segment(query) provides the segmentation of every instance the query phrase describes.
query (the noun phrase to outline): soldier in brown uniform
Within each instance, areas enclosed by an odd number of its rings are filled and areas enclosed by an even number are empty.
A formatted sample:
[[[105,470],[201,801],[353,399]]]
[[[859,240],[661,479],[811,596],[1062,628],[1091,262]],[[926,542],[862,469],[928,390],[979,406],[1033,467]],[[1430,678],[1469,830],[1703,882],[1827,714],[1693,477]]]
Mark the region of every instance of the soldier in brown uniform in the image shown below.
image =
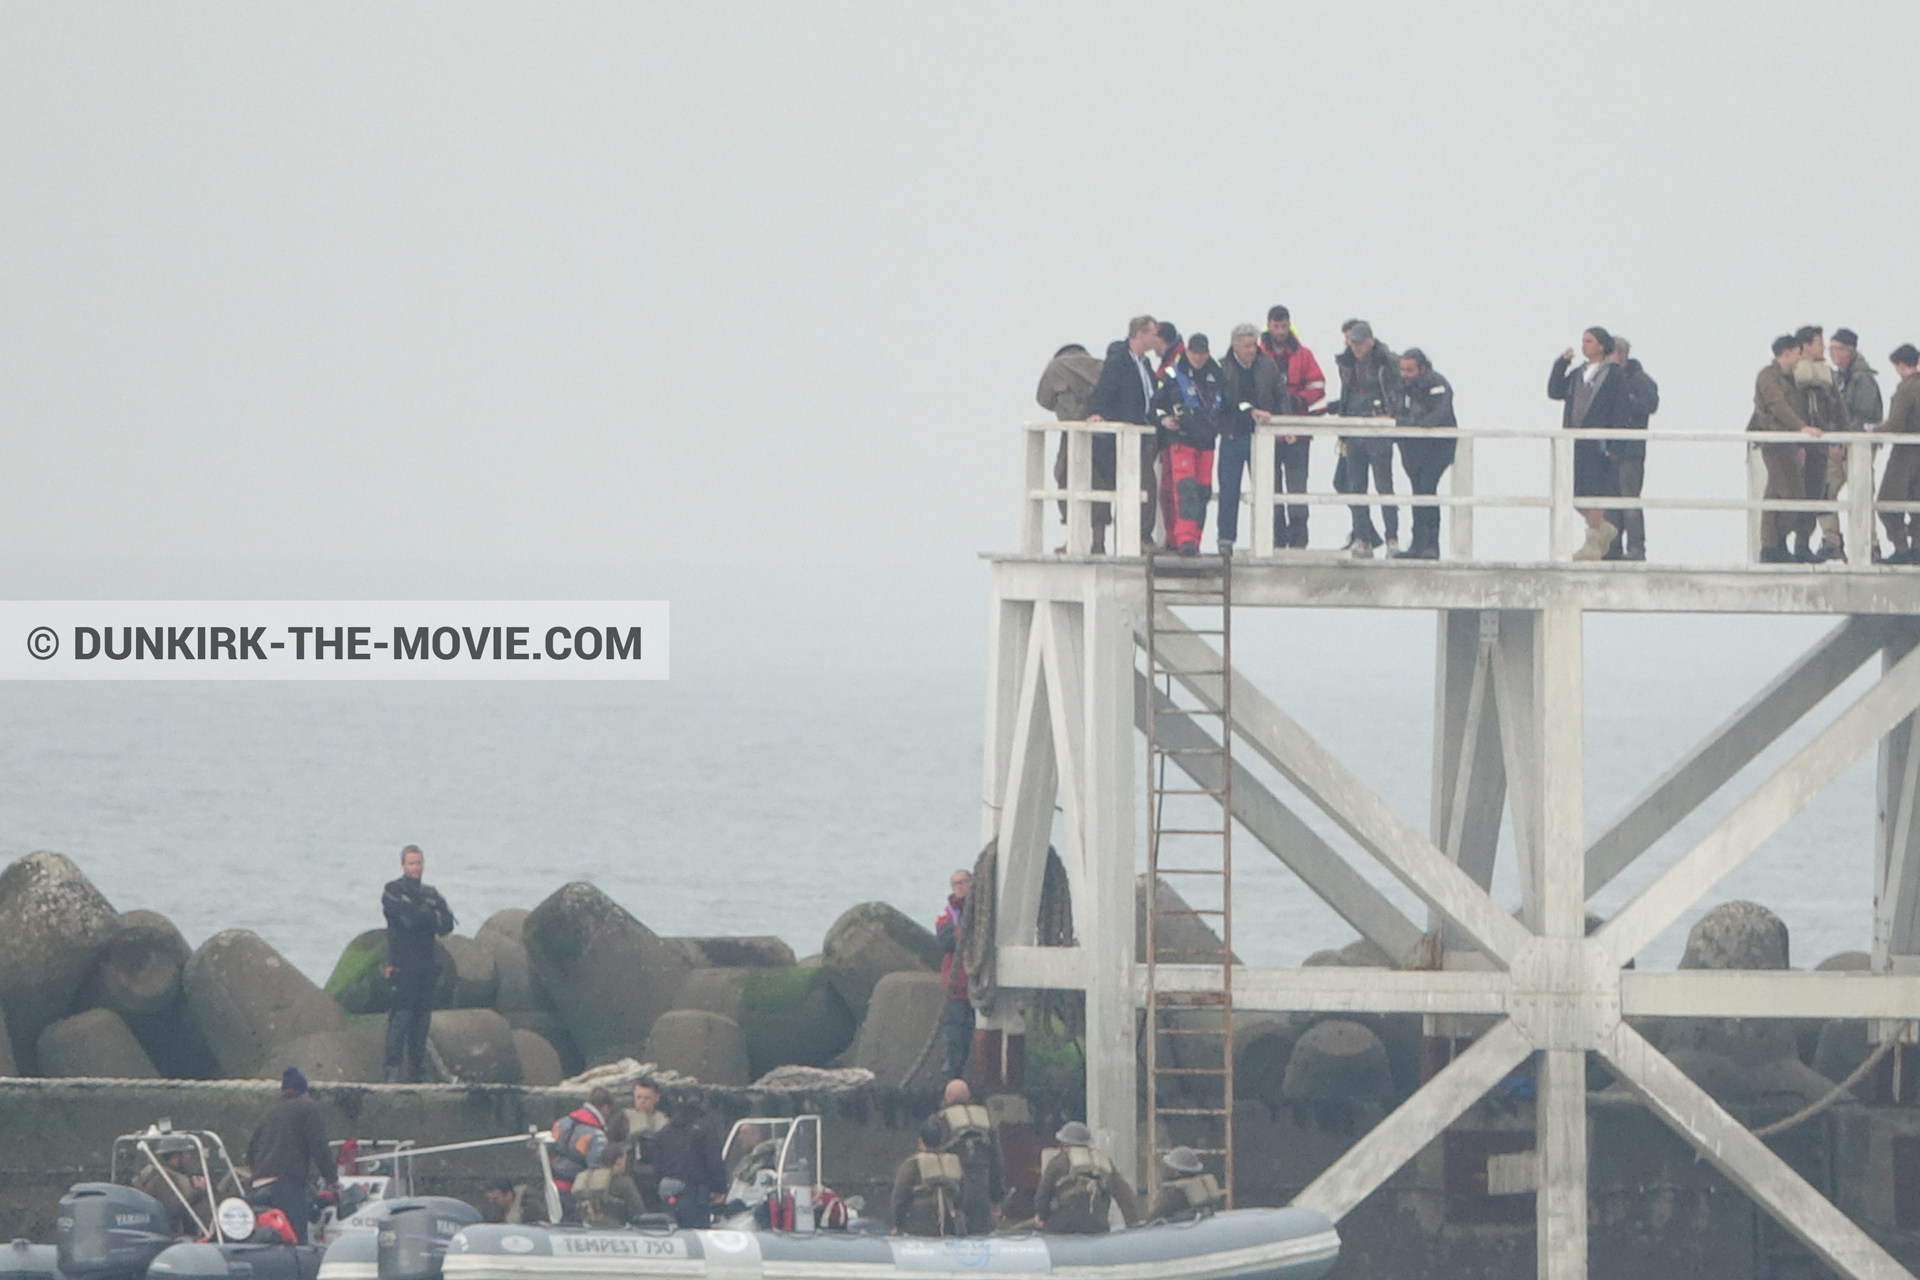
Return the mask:
[[[647,1202],[649,1211],[658,1211],[657,1190],[658,1176],[653,1169],[650,1154],[651,1141],[668,1124],[667,1116],[660,1108],[661,1092],[655,1078],[644,1077],[632,1086],[632,1107],[625,1109],[624,1114],[630,1135],[628,1169]]]
[[[623,1142],[610,1142],[602,1153],[600,1162],[575,1178],[573,1188],[576,1214],[583,1225],[590,1227],[625,1226],[649,1210],[639,1188],[627,1171],[629,1147]]]
[[[168,1210],[175,1235],[196,1237],[207,1233],[213,1222],[205,1176],[194,1171],[195,1143],[186,1137],[169,1137],[154,1144],[154,1152],[161,1164],[146,1164],[133,1179],[132,1186],[157,1200]]]
[[[963,1205],[969,1235],[984,1235],[992,1229],[995,1211],[1005,1193],[1004,1165],[988,1109],[973,1102],[970,1089],[964,1080],[950,1080],[943,1095],[943,1107],[929,1119],[941,1129],[936,1149],[959,1157],[963,1171]]]
[[[1190,1147],[1181,1146],[1171,1150],[1162,1157],[1162,1162],[1169,1171],[1180,1176],[1161,1184],[1154,1198],[1148,1215],[1150,1221],[1171,1220],[1188,1220],[1202,1216],[1222,1206],[1224,1196],[1215,1178],[1205,1172],[1201,1156]]]
[[[1061,1145],[1045,1159],[1035,1197],[1035,1223],[1043,1232],[1069,1234],[1100,1234],[1110,1230],[1109,1208],[1117,1204],[1127,1226],[1139,1220],[1139,1206],[1131,1185],[1105,1154],[1093,1149],[1091,1132],[1084,1123],[1076,1121],[1064,1124],[1055,1137]]]
[[[1878,430],[1898,435],[1920,434],[1920,380],[1916,380],[1916,370],[1920,365],[1920,349],[1905,343],[1889,356],[1900,380],[1889,404],[1884,424]],[[1920,444],[1899,444],[1892,447],[1878,497],[1881,502],[1920,502]],[[1882,521],[1893,545],[1884,563],[1909,565],[1920,564],[1920,513],[1882,512]]]
[[[1773,360],[1756,378],[1755,407],[1747,431],[1783,435],[1783,441],[1759,446],[1767,474],[1766,499],[1804,499],[1809,497],[1805,449],[1822,434],[1820,427],[1807,421],[1801,408],[1806,401],[1794,383],[1794,371],[1800,361],[1801,343],[1794,335],[1783,335],[1772,342]],[[1818,558],[1810,543],[1816,515],[1811,511],[1769,511],[1762,514],[1760,560],[1767,563],[1815,562]],[[1798,534],[1798,546],[1789,551],[1787,538]]]
[[[943,1131],[937,1121],[929,1119],[921,1127],[918,1151],[901,1164],[897,1172],[891,1195],[890,1210],[897,1234],[927,1237],[959,1236],[967,1233],[966,1216],[962,1206],[963,1172],[959,1156],[938,1150]]]

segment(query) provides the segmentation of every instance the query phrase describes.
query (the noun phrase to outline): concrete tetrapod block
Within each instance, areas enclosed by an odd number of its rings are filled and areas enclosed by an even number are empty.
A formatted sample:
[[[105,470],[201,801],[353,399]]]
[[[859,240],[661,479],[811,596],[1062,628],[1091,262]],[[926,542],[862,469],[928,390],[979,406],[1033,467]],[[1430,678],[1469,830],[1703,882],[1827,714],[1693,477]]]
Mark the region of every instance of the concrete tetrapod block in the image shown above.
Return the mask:
[[[690,974],[680,992],[680,1007],[722,1014],[737,1022],[744,1034],[752,1079],[782,1065],[825,1066],[850,1045],[856,1029],[856,1022],[826,971],[797,966],[785,969],[702,969]]]
[[[455,934],[439,940],[443,955],[451,961],[440,985],[447,997],[445,1004],[436,1003],[437,1007],[453,1009],[486,1008],[494,1005],[499,983],[497,963],[493,949],[472,939]]]
[[[111,1010],[95,1008],[51,1024],[40,1035],[36,1048],[42,1075],[66,1077],[98,1077],[128,1079],[156,1079],[161,1075],[123,1019]]]
[[[821,964],[856,1021],[864,1018],[873,988],[888,973],[939,970],[941,954],[935,934],[886,902],[866,902],[846,910],[830,928],[823,942]]]
[[[525,922],[524,935],[533,970],[562,1017],[587,1065],[640,1055],[654,1019],[673,1006],[688,969],[680,953],[591,884],[577,881],[562,887],[535,908]]]
[[[1790,945],[1788,928],[1778,916],[1760,904],[1734,900],[1711,908],[1690,930],[1680,969],[1785,970],[1789,965]],[[1793,1021],[1778,1019],[1736,1019],[1670,1018],[1658,1044],[1665,1051],[1692,1050],[1721,1055],[1739,1066],[1752,1067],[1786,1056],[1798,1057],[1797,1029]]]
[[[532,1087],[545,1087],[558,1085],[566,1077],[560,1056],[553,1046],[538,1033],[515,1027],[512,1034],[516,1052],[521,1064],[521,1084]]]
[[[1385,1047],[1372,1031],[1356,1022],[1336,1018],[1316,1024],[1300,1036],[1291,1053],[1282,1084],[1282,1096],[1289,1100],[1314,1101],[1339,1100],[1385,1100],[1394,1094],[1394,1083]]]
[[[434,1011],[428,1040],[448,1070],[462,1083],[488,1083],[517,1084],[522,1082],[521,1068],[512,1028],[503,1015],[491,1009],[453,1009]]]
[[[926,1055],[926,1047],[938,1033],[939,1020],[947,1004],[939,976],[936,972],[912,971],[887,974],[873,987],[867,1011],[846,1059],[849,1065],[872,1070],[877,1083],[884,1087],[910,1088],[922,1083],[935,1088],[943,1060],[939,1048]],[[929,1078],[925,1081],[909,1080],[909,1075],[922,1061],[924,1053],[926,1060],[921,1073]]]
[[[116,931],[83,988],[80,998],[85,1006],[109,1009],[125,1018],[170,1014],[184,998],[181,977],[192,950],[172,922],[157,912],[138,910],[119,915]]]
[[[347,1024],[335,1030],[316,1032],[270,1050],[267,1056],[265,1070],[270,1078],[289,1066],[298,1066],[309,1080],[316,1083],[378,1083],[384,1079],[385,1017],[378,1014],[351,1018]]]
[[[493,956],[498,985],[491,1005],[502,1013],[509,1014],[524,1011],[551,1012],[551,1002],[535,977],[524,939],[524,926],[530,911],[519,908],[508,908],[491,915],[475,934],[474,942]]]
[[[386,1014],[390,1001],[390,982],[384,972],[387,954],[386,929],[365,930],[347,945],[325,984],[325,990],[348,1014]],[[437,977],[434,998],[435,1008],[453,1007],[458,979],[458,967],[443,940],[436,940]]]
[[[258,1078],[270,1068],[269,1050],[313,1033],[340,1029],[347,1021],[339,1005],[254,933],[237,929],[220,932],[201,946],[188,961],[183,979],[189,1007],[200,1023],[221,1075],[226,1078]]]
[[[1205,917],[1181,914],[1162,914],[1156,925],[1156,943],[1160,961],[1164,963],[1193,964],[1219,963],[1224,949],[1219,935]],[[1147,876],[1136,876],[1135,893],[1135,958],[1137,963],[1146,963],[1147,911]],[[1156,903],[1159,912],[1185,912],[1193,910],[1184,897],[1164,878],[1157,884]]]
[[[0,1011],[6,1018],[15,1066],[30,1073],[34,1068],[35,1046],[42,1030],[71,1012],[80,989],[117,931],[117,914],[77,866],[61,854],[43,851],[24,855],[0,873]]]
[[[792,967],[798,962],[791,947],[781,939],[773,936],[717,936],[713,937],[674,937],[667,940],[683,950],[692,968],[723,967],[755,967],[778,968]]]
[[[675,1009],[657,1018],[646,1042],[642,1059],[711,1085],[743,1088],[751,1079],[746,1037],[738,1023],[725,1015],[697,1009]]]

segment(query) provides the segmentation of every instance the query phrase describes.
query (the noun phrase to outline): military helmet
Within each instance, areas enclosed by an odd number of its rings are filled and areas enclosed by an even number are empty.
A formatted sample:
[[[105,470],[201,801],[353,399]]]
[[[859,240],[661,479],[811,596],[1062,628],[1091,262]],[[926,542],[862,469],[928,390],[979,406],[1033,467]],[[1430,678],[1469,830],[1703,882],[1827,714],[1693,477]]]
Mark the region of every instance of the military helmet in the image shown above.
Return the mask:
[[[1161,1159],[1172,1171],[1192,1176],[1204,1172],[1204,1165],[1198,1153],[1190,1147],[1178,1146],[1165,1153]]]
[[[1067,1146],[1092,1146],[1093,1138],[1087,1125],[1079,1121],[1069,1121],[1061,1127],[1055,1135],[1056,1141]]]
[[[183,1136],[168,1136],[160,1139],[154,1146],[155,1153],[162,1156],[195,1152],[197,1148],[193,1140]]]

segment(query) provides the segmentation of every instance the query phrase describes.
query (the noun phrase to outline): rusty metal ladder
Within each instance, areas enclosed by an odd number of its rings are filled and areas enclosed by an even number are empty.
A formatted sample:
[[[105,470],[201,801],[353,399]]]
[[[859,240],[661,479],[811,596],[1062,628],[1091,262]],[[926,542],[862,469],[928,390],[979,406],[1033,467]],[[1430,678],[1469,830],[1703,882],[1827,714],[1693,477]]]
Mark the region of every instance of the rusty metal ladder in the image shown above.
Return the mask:
[[[1212,745],[1175,747],[1162,742],[1156,728],[1160,712],[1147,715],[1148,875],[1145,895],[1147,1184],[1155,1192],[1164,1178],[1160,1159],[1166,1146],[1192,1145],[1218,1179],[1231,1209],[1234,1189],[1234,1051],[1231,818],[1232,758],[1231,674],[1231,558],[1150,552],[1147,558],[1146,670],[1156,698],[1175,699],[1178,676],[1219,678],[1219,706],[1207,705],[1189,695],[1177,702],[1181,712],[1201,723],[1218,722]],[[1169,665],[1160,648],[1161,610],[1178,606],[1200,615],[1181,633],[1217,640],[1218,663],[1203,670]],[[1219,948],[1191,952],[1178,949],[1178,937],[1196,932],[1186,928],[1167,941],[1163,926],[1175,920],[1216,924]],[[1218,787],[1205,786],[1185,776],[1174,756],[1214,756]],[[1163,879],[1184,898],[1208,905],[1162,906],[1160,885]],[[1179,982],[1168,989],[1162,965],[1183,965]],[[1198,1141],[1168,1142],[1164,1121]],[[1209,1045],[1219,1046],[1219,1064],[1214,1066]],[[1175,765],[1175,785],[1169,785],[1169,764]]]

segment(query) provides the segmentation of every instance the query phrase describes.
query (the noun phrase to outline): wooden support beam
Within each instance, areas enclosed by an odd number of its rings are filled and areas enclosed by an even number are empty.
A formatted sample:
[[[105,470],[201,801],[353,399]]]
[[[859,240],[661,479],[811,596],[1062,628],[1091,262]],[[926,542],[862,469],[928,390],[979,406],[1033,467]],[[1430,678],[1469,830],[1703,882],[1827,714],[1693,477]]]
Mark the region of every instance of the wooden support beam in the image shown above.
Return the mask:
[[[1293,1205],[1314,1209],[1337,1223],[1528,1056],[1533,1047],[1511,1021],[1502,1021],[1385,1118],[1294,1198]]]
[[[1855,1223],[1848,1219],[1780,1158],[1627,1024],[1619,1023],[1601,1049],[1607,1059],[1646,1100],[1655,1113],[1839,1274],[1854,1280],[1913,1280],[1912,1275]]]
[[[1618,912],[1598,935],[1616,964],[1624,965],[1812,799],[1856,759],[1920,704],[1920,654],[1920,650],[1901,659],[1882,679],[1721,820],[1704,837]]]
[[[1430,805],[1430,834],[1443,853],[1484,889],[1490,888],[1506,800],[1507,784],[1492,666],[1499,616],[1491,611],[1449,610],[1438,617],[1435,695],[1435,746]],[[1449,938],[1450,945],[1460,945],[1461,939]]]
[[[1412,1012],[1503,1016],[1507,1012],[1510,983],[1507,974],[1491,971],[1382,970],[1329,967],[1282,969],[1239,967],[1234,973],[1234,1005],[1237,1010],[1367,1013]],[[1157,980],[1161,991],[1204,991],[1218,988],[1218,967],[1160,965]],[[1145,966],[1136,966],[1136,1001],[1145,1004]]]
[[[1471,941],[1499,963],[1508,963],[1531,936],[1433,845],[1240,673],[1232,674],[1235,727],[1242,739],[1430,906],[1461,928]],[[1158,622],[1165,658],[1185,687],[1210,708],[1220,706],[1221,677],[1181,674],[1220,668],[1219,654],[1170,612]]]
[[[1887,627],[1878,616],[1858,615],[1844,619],[1775,679],[1702,740],[1633,801],[1588,848],[1586,890],[1591,897],[1689,815],[1858,670],[1885,642]]]
[[[1826,972],[1688,970],[1669,973],[1626,971],[1620,974],[1621,1016],[1650,1017],[1852,1019],[1913,1018],[1920,1010],[1920,975]]]
[[[1398,962],[1415,949],[1422,939],[1423,931],[1240,763],[1232,769],[1232,813],[1242,826],[1347,922]],[[1154,729],[1162,745],[1186,752],[1217,745],[1217,740],[1154,686],[1144,672],[1135,672],[1135,722],[1138,729],[1146,729],[1149,704],[1159,704],[1159,720]],[[1219,756],[1181,753],[1170,757],[1199,787],[1220,789],[1223,773]]]

